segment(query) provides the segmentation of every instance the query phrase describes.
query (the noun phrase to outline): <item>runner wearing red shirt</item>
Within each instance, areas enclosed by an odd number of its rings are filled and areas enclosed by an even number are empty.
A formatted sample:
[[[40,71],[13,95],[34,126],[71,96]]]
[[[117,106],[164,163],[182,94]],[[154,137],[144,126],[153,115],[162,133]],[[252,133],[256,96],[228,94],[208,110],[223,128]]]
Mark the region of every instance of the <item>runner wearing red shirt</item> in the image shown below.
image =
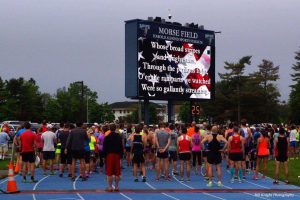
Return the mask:
[[[26,164],[23,165],[22,173],[23,177],[23,182],[26,182],[26,178],[27,170],[30,170],[31,177],[30,182],[36,182],[38,181],[34,179],[34,175],[35,165],[34,166],[35,159],[35,151],[36,135],[30,130],[31,126],[32,125],[28,122],[25,122],[24,126],[26,130],[26,131],[21,134],[20,138],[21,146],[22,158],[22,162]],[[27,168],[31,167],[30,168],[30,169]]]

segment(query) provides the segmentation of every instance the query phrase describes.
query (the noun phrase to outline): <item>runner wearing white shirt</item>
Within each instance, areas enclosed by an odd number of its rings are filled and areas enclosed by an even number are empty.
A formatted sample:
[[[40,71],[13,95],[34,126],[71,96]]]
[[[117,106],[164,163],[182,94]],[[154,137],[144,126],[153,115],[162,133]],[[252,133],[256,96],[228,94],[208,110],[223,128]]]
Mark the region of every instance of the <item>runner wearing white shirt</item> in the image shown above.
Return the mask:
[[[55,148],[54,144],[56,143],[56,135],[53,131],[52,133],[52,126],[53,125],[49,124],[47,126],[47,131],[42,134],[42,140],[44,144],[43,147],[43,175],[48,175],[46,174],[47,164],[48,159],[50,163],[50,174],[53,175],[54,175],[53,166],[53,161],[55,158]]]

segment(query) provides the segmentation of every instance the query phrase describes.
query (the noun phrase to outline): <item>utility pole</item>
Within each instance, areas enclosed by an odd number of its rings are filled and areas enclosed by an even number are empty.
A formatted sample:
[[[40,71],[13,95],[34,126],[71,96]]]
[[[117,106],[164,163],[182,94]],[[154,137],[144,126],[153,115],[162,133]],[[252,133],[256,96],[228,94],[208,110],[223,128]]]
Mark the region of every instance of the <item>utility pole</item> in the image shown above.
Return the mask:
[[[74,83],[82,85],[81,86],[81,101],[80,112],[80,116],[81,118],[80,120],[83,124],[84,120],[84,111],[83,113],[84,109],[84,82],[82,81],[78,81]]]

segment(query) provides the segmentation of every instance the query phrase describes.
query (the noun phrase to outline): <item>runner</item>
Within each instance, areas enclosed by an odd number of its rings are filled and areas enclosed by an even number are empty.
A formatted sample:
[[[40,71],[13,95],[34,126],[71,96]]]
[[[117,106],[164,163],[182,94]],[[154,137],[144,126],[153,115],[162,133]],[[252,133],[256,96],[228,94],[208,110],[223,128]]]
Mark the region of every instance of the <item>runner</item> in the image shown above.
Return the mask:
[[[202,146],[202,154],[205,165],[205,173],[203,175],[206,180],[210,179],[208,177],[208,170],[209,166],[207,165],[209,165],[207,161],[208,145],[208,141],[206,140]],[[206,131],[202,140],[202,141],[207,137],[210,135],[211,135],[211,130],[212,126],[209,124],[207,124],[206,127]]]
[[[240,134],[244,139],[245,140],[244,145],[244,154],[242,164],[243,173],[243,177],[242,177],[245,181],[246,177],[246,171],[250,171],[249,168],[249,160],[250,160],[248,155],[250,150],[249,145],[250,140],[252,136],[252,133],[249,127],[248,127],[246,119],[242,119],[241,122],[241,127]]]
[[[127,163],[127,167],[129,167],[131,165],[131,161],[130,154],[132,144],[132,140],[128,139],[132,136],[130,136],[132,133],[131,125],[127,125],[127,128],[125,136],[125,154],[127,155],[125,155]]]
[[[187,180],[189,183],[190,179],[190,169],[191,151],[192,144],[191,141],[191,136],[190,138],[187,134],[187,129],[184,127],[182,127],[181,132],[182,135],[178,137],[177,143],[179,155],[180,165],[180,181],[183,182],[184,180],[184,165],[186,162],[186,172]]]
[[[106,166],[106,171],[108,186],[107,191],[112,192],[113,190],[112,185],[113,179],[113,175],[115,178],[115,191],[119,191],[119,183],[121,172],[121,167],[120,162],[123,155],[123,145],[122,138],[119,134],[115,132],[116,130],[116,125],[114,124],[110,124],[110,134],[104,138],[103,149],[105,158]]]
[[[262,178],[264,179],[267,171],[267,163],[270,153],[270,149],[269,151],[270,145],[269,139],[268,136],[268,132],[267,134],[266,130],[263,130],[261,134],[261,136],[258,140],[257,145],[257,161],[255,175],[254,173],[253,179],[256,180],[258,179],[258,173],[261,161],[263,161],[263,174]]]
[[[217,172],[218,180],[217,184],[220,188],[222,185],[221,179],[222,177],[222,170],[221,166],[222,158],[221,152],[227,147],[227,142],[223,135],[218,134],[218,130],[217,126],[213,126],[211,130],[212,134],[204,138],[201,143],[203,146],[207,141],[208,143],[207,161],[208,163],[208,174],[209,180],[207,186],[210,187],[213,185],[212,181],[213,169],[212,165],[216,165],[217,169]],[[222,142],[224,143],[224,147],[222,149],[221,145],[221,141]]]
[[[107,126],[103,126],[103,128],[98,131],[100,131],[99,133],[97,145],[98,145],[99,153],[99,160],[100,172],[103,172],[104,160],[103,144],[104,140],[105,137],[104,132],[107,128]]]
[[[169,126],[170,132],[170,144],[168,149],[169,151],[169,161],[171,164],[172,171],[172,175],[178,175],[177,166],[177,161],[178,157],[177,152],[177,142],[178,136],[176,132],[174,131],[175,127],[174,124],[170,124]]]
[[[75,181],[76,177],[75,176],[75,163],[77,159],[80,160],[80,172],[83,176],[82,177],[82,181],[87,181],[84,170],[85,168],[84,155],[85,157],[84,143],[88,138],[88,136],[84,128],[82,128],[83,124],[81,122],[77,122],[76,125],[77,127],[71,130],[66,145],[68,147],[70,147],[72,159],[72,165],[71,170],[72,176],[71,180],[74,181]],[[68,153],[69,149],[65,149],[65,152]]]
[[[37,152],[40,160],[40,164],[42,167],[43,161],[43,147],[44,145],[42,139],[42,128],[38,128],[36,136],[36,138]]]
[[[23,178],[22,182],[26,182],[26,177],[27,171],[30,171],[31,179],[30,177],[30,182],[34,182],[33,183],[37,182],[34,177],[35,167],[34,163],[35,161],[35,141],[36,137],[35,133],[32,132],[30,128],[31,128],[31,124],[29,122],[25,122],[24,124],[24,128],[26,129],[20,136],[20,144],[22,155],[22,161],[24,164],[23,163],[22,174]]]
[[[146,136],[142,134],[142,125],[138,125],[135,129],[135,134],[134,132],[131,136],[132,143],[131,150],[133,167],[133,171],[134,181],[137,182],[138,182],[138,178],[137,173],[138,167],[140,167],[142,174],[142,181],[145,182],[146,182],[146,173],[145,164],[144,149],[146,144],[146,140],[147,140]]]
[[[4,160],[7,152],[8,150],[8,142],[10,139],[9,135],[6,132],[6,127],[3,127],[1,132],[0,133],[0,159]]]
[[[275,184],[279,184],[280,165],[282,162],[284,165],[285,183],[287,184],[289,183],[288,178],[288,154],[289,142],[289,138],[285,136],[285,131],[282,127],[279,132],[279,136],[274,140],[274,153],[276,161],[276,167],[275,178],[273,183]]]
[[[171,180],[168,169],[169,169],[168,153],[168,149],[170,142],[170,135],[166,132],[164,123],[160,123],[159,128],[159,129],[156,134],[155,141],[156,139],[157,155],[157,162],[158,162],[156,170],[156,180],[159,181],[160,177],[161,173],[162,175],[163,166],[164,164],[164,171],[165,179],[167,180]]]
[[[233,127],[234,127],[233,123],[230,123],[228,126],[228,128],[225,132],[225,138],[228,142],[230,136],[234,135],[233,134]],[[230,161],[229,156],[228,149],[225,150],[226,162],[226,170],[228,170],[230,165]]]
[[[292,124],[290,133],[289,135],[290,143],[289,148],[290,146],[290,159],[293,160],[295,159],[296,155],[297,139],[296,141],[297,130],[295,125],[293,124]]]
[[[201,152],[201,144],[202,138],[200,134],[199,128],[197,125],[195,128],[195,132],[192,137],[192,150],[193,160],[192,165],[195,171],[196,175],[198,175],[199,170],[201,170],[202,163]]]
[[[236,170],[238,173],[238,179],[240,183],[242,180],[242,163],[244,155],[244,139],[241,135],[240,137],[240,130],[238,126],[234,126],[233,131],[234,132],[232,136],[229,137],[228,142],[228,151],[229,153],[230,167],[231,181],[233,184],[234,180],[234,176]]]
[[[57,141],[57,139],[55,133],[53,132],[52,131],[53,126],[51,124],[47,124],[46,129],[47,127],[47,131],[43,133],[41,137],[43,142],[43,175],[46,176],[47,162],[48,160],[50,163],[50,175],[54,175],[53,162],[55,158],[55,149],[54,145]]]
[[[60,170],[59,177],[63,177],[63,174],[65,167],[66,164],[68,168],[68,177],[71,177],[71,169],[72,159],[70,149],[71,148],[66,145],[70,132],[70,126],[68,123],[64,124],[64,128],[62,132],[59,136],[58,138],[58,142],[61,143],[61,150],[60,161],[60,165],[59,172]],[[64,150],[67,149],[67,151]]]

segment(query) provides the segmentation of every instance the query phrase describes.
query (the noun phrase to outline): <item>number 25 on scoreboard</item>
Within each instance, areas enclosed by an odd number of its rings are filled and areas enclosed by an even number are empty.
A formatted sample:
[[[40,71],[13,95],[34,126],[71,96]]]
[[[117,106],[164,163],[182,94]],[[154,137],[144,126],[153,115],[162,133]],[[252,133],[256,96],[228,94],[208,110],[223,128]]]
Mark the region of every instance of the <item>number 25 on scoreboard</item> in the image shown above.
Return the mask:
[[[196,116],[200,115],[201,111],[200,113],[200,105],[191,104],[191,115]]]

